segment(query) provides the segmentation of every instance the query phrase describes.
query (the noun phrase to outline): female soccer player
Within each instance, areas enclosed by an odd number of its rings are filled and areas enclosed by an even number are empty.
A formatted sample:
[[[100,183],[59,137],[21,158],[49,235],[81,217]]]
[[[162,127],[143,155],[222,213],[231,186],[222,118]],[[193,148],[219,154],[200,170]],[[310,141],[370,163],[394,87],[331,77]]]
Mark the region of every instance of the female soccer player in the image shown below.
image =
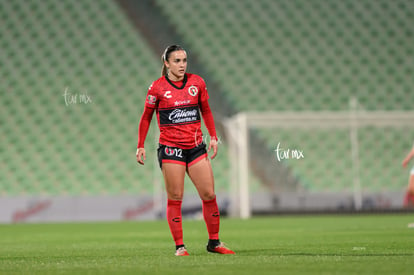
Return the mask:
[[[219,231],[220,217],[214,189],[214,180],[211,166],[207,153],[213,148],[212,160],[217,155],[217,138],[213,116],[209,106],[207,89],[204,80],[198,75],[186,73],[187,63],[187,55],[185,50],[176,44],[166,48],[162,56],[162,76],[151,84],[147,94],[144,110],[139,123],[138,143],[136,155],[138,163],[143,165],[146,158],[144,143],[154,111],[156,111],[160,133],[158,153],[159,164],[162,170],[168,198],[166,214],[170,230],[176,246],[176,256],[189,256],[183,241],[182,220],[181,208],[184,190],[184,179],[186,172],[195,186],[202,201],[203,214],[209,237],[206,251],[223,254],[236,254],[231,250],[225,247],[219,239]],[[210,136],[210,142],[207,152],[201,130],[200,111]]]
[[[406,194],[404,198],[404,201],[403,206],[407,208],[414,207],[414,167],[412,167],[410,173],[409,179],[409,183],[407,189]],[[411,150],[407,155],[403,161],[402,163],[403,167],[406,167],[411,159],[414,157],[414,144]]]

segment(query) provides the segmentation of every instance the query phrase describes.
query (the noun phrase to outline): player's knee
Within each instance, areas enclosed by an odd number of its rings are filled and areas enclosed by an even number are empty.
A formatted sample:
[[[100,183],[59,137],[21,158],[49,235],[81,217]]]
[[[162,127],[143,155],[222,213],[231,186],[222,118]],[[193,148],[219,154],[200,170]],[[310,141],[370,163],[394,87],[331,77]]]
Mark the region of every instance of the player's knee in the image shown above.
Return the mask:
[[[216,196],[215,192],[213,191],[205,191],[207,192],[202,192],[204,193],[200,194],[201,199],[204,200],[211,200],[215,198]]]
[[[174,200],[182,200],[183,198],[183,193],[181,192],[169,192],[168,197],[169,199]]]

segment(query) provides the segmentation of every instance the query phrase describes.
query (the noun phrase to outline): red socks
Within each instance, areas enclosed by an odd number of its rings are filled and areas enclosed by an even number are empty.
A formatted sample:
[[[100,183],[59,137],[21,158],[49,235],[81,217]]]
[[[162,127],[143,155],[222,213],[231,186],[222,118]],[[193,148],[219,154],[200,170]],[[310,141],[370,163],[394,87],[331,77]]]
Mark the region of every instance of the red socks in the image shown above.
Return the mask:
[[[181,210],[182,201],[178,200],[172,200],[168,199],[167,206],[167,218],[168,224],[176,246],[183,245],[182,215]],[[214,240],[219,240],[219,234],[220,216],[217,203],[215,198],[211,200],[202,200],[202,206],[204,219],[206,224],[209,237],[209,239]]]
[[[168,199],[167,207],[167,211],[166,215],[170,230],[176,245],[183,245],[183,237],[182,222],[182,218],[181,209],[182,201],[180,200],[172,200]]]
[[[219,234],[220,216],[218,206],[216,200],[216,198],[215,198],[211,200],[203,200],[203,214],[209,236],[209,239],[214,240],[218,240],[219,238]]]

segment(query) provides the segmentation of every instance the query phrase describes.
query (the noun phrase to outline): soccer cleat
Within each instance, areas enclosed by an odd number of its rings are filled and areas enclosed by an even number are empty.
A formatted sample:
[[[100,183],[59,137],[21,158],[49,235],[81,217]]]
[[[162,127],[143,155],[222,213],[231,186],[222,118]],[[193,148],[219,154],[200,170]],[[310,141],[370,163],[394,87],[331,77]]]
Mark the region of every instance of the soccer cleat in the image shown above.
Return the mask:
[[[213,247],[214,246],[207,245],[207,251],[212,253],[225,254],[235,254],[235,252],[226,247],[225,247],[224,243],[220,242],[219,244]]]
[[[179,247],[176,251],[175,256],[189,256],[189,254],[186,249],[185,247]]]

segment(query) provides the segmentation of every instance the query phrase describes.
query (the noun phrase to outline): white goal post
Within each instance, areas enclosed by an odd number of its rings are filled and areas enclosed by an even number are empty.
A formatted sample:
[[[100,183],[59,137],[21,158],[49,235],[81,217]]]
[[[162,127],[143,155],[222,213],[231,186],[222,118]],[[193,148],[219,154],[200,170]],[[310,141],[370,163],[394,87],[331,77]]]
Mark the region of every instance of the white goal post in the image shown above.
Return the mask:
[[[355,100],[350,100],[350,111],[320,111],[282,112],[245,112],[239,113],[225,120],[224,123],[229,151],[231,166],[230,180],[231,184],[230,189],[230,207],[229,214],[234,217],[240,217],[244,219],[251,217],[251,205],[249,193],[249,128],[253,128],[307,129],[311,130],[315,128],[322,129],[342,129],[349,130],[352,160],[353,194],[354,205],[356,210],[361,210],[362,200],[359,170],[359,160],[358,129],[362,127],[372,126],[381,128],[390,126],[397,127],[414,126],[414,111],[367,111],[357,110]]]

